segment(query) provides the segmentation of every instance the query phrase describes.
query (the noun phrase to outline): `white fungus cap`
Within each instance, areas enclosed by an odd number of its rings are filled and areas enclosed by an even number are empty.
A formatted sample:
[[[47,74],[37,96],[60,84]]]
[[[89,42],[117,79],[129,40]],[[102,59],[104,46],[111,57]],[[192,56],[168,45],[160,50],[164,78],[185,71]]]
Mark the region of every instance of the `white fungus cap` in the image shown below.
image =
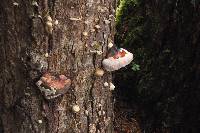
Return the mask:
[[[104,87],[108,87],[109,86],[108,82],[104,82]]]
[[[42,120],[38,120],[38,123],[41,124],[42,124]]]
[[[113,47],[113,43],[111,41],[108,45],[108,48],[112,48]]]
[[[49,16],[47,16],[47,21],[48,21],[52,22],[52,18]]]
[[[58,25],[58,20],[55,20],[54,23],[56,25]]]
[[[112,92],[115,88],[115,85],[114,84],[110,82],[110,88],[109,88]]]
[[[124,50],[126,53],[124,57],[121,57],[116,59],[112,57],[110,57],[106,59],[104,59],[102,63],[105,69],[105,70],[110,71],[114,71],[126,66],[126,65],[130,64],[133,59],[133,54],[122,48],[120,48],[120,51]]]
[[[75,113],[79,112],[80,111],[80,107],[78,105],[74,105],[72,108]]]

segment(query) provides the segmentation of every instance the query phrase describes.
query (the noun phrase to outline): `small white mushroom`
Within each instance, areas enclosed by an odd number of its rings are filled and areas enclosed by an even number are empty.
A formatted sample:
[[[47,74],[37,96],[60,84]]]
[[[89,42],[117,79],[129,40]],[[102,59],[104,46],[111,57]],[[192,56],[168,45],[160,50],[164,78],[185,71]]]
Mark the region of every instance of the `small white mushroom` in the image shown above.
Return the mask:
[[[100,25],[95,25],[96,30],[97,29],[100,29],[101,28]]]
[[[108,20],[104,20],[105,24],[110,24],[110,21]]]
[[[108,82],[104,82],[104,87],[108,87],[109,86]]]
[[[110,88],[109,88],[112,92],[115,88],[114,84],[110,82]]]
[[[113,43],[111,42],[109,42],[108,47],[108,48],[112,48],[113,47]]]
[[[100,103],[97,105],[100,107],[102,107],[102,104]]]
[[[102,114],[105,115],[105,111],[103,111]]]
[[[91,29],[91,32],[95,32],[95,29]]]
[[[95,75],[100,77],[104,75],[104,70],[102,69],[97,68],[95,72]]]
[[[100,112],[99,110],[98,115],[101,116],[102,114],[101,110]]]
[[[46,27],[45,27],[47,32],[51,34],[52,34],[53,29],[53,25],[52,22],[48,21],[46,23]]]
[[[43,123],[42,120],[38,120],[38,123],[41,124]]]
[[[85,114],[87,117],[89,113],[88,110],[85,110]]]
[[[47,21],[53,22],[52,21],[52,20],[51,16],[47,16]]]
[[[74,105],[72,108],[72,110],[76,113],[80,111],[80,107],[78,105]]]
[[[68,18],[72,21],[80,21],[82,19],[80,18],[76,18],[70,17],[72,18]]]
[[[55,20],[54,23],[54,25],[58,25],[58,20]]]
[[[84,32],[82,33],[84,36],[88,36],[88,32]]]
[[[33,6],[37,6],[38,8],[38,3],[35,1],[33,1],[32,4]]]
[[[92,53],[96,53],[96,50],[89,50],[91,54]]]
[[[40,15],[38,15],[38,18],[42,19],[42,16]]]
[[[95,52],[99,55],[102,55],[103,52],[101,51],[97,51]]]
[[[49,56],[49,54],[47,53],[45,53],[45,57],[48,58]]]
[[[52,22],[48,21],[46,23],[47,26],[52,27],[53,26]]]
[[[13,2],[14,7],[15,6],[19,6],[19,3],[15,2]]]

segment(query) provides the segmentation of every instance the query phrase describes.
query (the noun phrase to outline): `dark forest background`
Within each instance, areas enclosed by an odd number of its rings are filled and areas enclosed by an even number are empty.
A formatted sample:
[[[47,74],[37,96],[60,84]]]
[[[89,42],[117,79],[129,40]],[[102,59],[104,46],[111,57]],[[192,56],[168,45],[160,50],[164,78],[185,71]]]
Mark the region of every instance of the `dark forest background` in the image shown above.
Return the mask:
[[[119,128],[120,132],[128,132],[123,129],[123,125],[125,122],[130,123],[134,123],[133,118],[138,122],[142,132],[149,133],[200,133],[200,43],[200,1],[196,0],[120,0],[116,14],[116,22],[117,32],[115,40],[118,47],[122,47],[126,48],[134,54],[134,62],[126,68],[115,73],[115,84],[117,84],[117,89],[115,90],[116,102],[116,128]],[[121,120],[121,127],[120,127],[117,119],[127,119],[124,122]],[[135,127],[131,127],[130,132],[134,130]]]

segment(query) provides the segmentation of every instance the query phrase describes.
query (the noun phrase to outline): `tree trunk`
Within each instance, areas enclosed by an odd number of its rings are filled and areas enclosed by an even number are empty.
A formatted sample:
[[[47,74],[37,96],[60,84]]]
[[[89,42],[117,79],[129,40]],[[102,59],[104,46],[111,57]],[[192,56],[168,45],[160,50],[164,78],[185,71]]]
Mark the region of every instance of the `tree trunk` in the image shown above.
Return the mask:
[[[17,0],[14,2],[11,0],[2,0],[0,4],[0,73],[0,132],[9,133],[30,133],[34,132],[49,133],[79,133],[77,132],[86,133],[86,132],[97,133],[112,132],[113,108],[113,104],[112,93],[108,87],[104,87],[104,82],[111,82],[111,74],[107,72],[101,77],[95,76],[94,73],[95,69],[102,67],[101,63],[107,52],[107,44],[114,39],[114,15],[115,1],[113,0],[43,0],[38,2],[30,0]],[[71,78],[72,84],[67,93],[54,99],[46,100],[36,85],[36,83],[45,71],[54,74],[63,74]],[[80,112],[73,112],[72,107],[77,104],[80,108]]]

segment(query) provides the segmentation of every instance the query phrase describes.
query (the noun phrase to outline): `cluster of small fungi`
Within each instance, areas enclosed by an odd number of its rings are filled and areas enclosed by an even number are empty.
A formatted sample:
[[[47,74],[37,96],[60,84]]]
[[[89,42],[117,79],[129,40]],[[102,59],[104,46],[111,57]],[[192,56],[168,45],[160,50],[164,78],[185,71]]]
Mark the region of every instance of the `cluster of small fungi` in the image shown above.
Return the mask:
[[[53,76],[53,75],[49,73],[45,73],[36,84],[44,95],[46,99],[52,99],[64,94],[65,94],[70,87],[71,85],[71,80],[66,77],[65,75]],[[103,60],[102,64],[103,64],[104,69],[110,72],[110,71],[114,71],[126,66],[127,65],[133,60],[133,54],[124,49],[120,48],[114,55]],[[105,73],[103,69],[99,68],[97,68],[94,73],[95,76],[102,77],[104,74]],[[113,83],[104,82],[104,87],[108,87],[109,89],[109,90],[113,91],[115,87]],[[113,45],[111,42],[108,46],[112,49]]]
[[[65,94],[70,87],[71,85],[71,80],[69,79],[64,75],[54,76],[50,73],[45,73],[36,84],[46,99],[52,99],[64,94]],[[133,60],[133,54],[122,48],[118,49],[114,46],[112,42],[109,42],[108,47],[110,51],[114,52],[114,55],[108,57],[102,61],[103,68],[97,68],[94,73],[94,75],[99,77],[103,76],[105,72],[103,71],[105,70],[109,72],[114,71],[126,66],[127,65]],[[53,21],[50,15],[45,15],[47,16],[43,19],[45,23],[45,27],[46,31],[48,34],[52,34],[53,28],[54,25],[58,25],[58,20]],[[105,82],[103,87],[109,88],[110,91],[114,90],[115,86],[110,82]],[[90,50],[91,53],[95,53],[101,56],[102,52],[102,51],[97,48],[94,50]],[[101,29],[100,25],[95,25],[93,31],[97,31]],[[70,18],[71,21],[81,21],[82,17],[80,18]],[[78,109],[78,106],[74,106],[73,109],[76,112],[81,109]],[[84,31],[82,34],[86,37],[88,36],[88,32]],[[108,20],[104,20],[105,24],[109,24],[110,23],[110,19]],[[105,8],[99,8],[100,11],[103,12],[107,9]],[[32,4],[34,6],[38,6],[37,2],[34,1]],[[93,45],[95,46],[99,44],[95,41]],[[18,3],[13,3],[13,5],[18,6]],[[48,53],[46,53],[44,57],[48,57]],[[110,14],[109,18],[113,16],[111,15]],[[89,22],[85,22],[86,24]]]

